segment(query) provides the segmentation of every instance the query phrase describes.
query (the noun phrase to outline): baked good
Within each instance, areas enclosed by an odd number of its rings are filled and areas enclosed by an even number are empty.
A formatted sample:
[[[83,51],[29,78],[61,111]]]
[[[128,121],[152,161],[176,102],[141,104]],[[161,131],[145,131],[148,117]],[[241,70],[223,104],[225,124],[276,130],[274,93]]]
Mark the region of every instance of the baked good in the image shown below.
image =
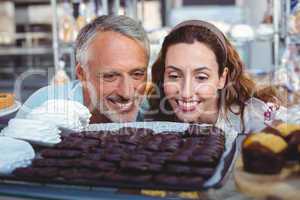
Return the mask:
[[[261,132],[262,133],[253,133],[246,137],[242,144],[242,157],[245,171],[253,173],[266,174],[275,174],[280,172],[284,164],[284,154],[288,146],[284,139],[279,136],[272,134],[265,133]]]
[[[297,146],[300,145],[300,125],[287,123],[280,121],[275,121],[272,125],[265,128],[264,131],[268,133],[272,133],[280,136],[283,137],[288,144],[288,146],[286,154],[286,159],[290,161],[298,160],[299,162],[300,158],[300,155],[298,149],[297,151]]]
[[[76,158],[81,157],[82,153],[81,151],[77,150],[71,150],[63,149],[65,150],[51,149],[45,149],[40,152],[43,157],[48,158]]]
[[[0,110],[6,108],[7,108],[13,105],[14,103],[14,96],[12,94],[8,93],[0,93]]]
[[[224,133],[215,127],[204,127],[192,125],[185,135],[172,132],[168,132],[154,133],[151,129],[133,128],[126,127],[113,132],[109,131],[90,132],[72,133],[68,135],[64,135],[61,142],[52,148],[47,148],[41,151],[41,157],[34,159],[32,166],[15,171],[15,175],[19,177],[31,178],[25,173],[33,175],[32,179],[46,181],[44,177],[49,177],[49,180],[73,184],[75,183],[89,185],[101,185],[101,182],[111,182],[117,186],[120,183],[140,183],[137,185],[152,184],[169,187],[199,188],[203,182],[212,176],[224,150],[225,144]],[[41,174],[45,168],[48,175]]]

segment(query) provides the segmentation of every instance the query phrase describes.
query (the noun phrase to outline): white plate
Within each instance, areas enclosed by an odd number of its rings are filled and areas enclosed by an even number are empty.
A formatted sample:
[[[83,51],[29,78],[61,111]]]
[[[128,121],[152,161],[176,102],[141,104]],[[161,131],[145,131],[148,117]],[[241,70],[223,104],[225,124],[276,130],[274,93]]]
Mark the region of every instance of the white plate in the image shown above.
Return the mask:
[[[130,123],[114,123],[96,124],[92,124],[84,130],[87,131],[92,131],[109,130],[113,131],[123,127],[148,128],[151,129],[155,132],[157,133],[165,131],[173,131],[178,133],[179,132],[183,132],[189,127],[188,123],[165,122],[132,122]],[[236,137],[239,136],[237,132],[233,130],[229,131],[227,129],[225,132],[225,150],[223,153],[219,163],[215,171],[213,176],[204,183],[203,187],[208,188],[212,187],[220,182],[222,178],[222,172],[225,167],[225,158],[230,154],[235,142]],[[210,126],[212,125],[205,124],[197,125],[200,126]]]
[[[15,112],[21,107],[21,103],[17,101],[15,101],[15,103],[11,106],[7,108],[1,109],[0,112],[0,117],[3,117],[7,115],[11,114]]]

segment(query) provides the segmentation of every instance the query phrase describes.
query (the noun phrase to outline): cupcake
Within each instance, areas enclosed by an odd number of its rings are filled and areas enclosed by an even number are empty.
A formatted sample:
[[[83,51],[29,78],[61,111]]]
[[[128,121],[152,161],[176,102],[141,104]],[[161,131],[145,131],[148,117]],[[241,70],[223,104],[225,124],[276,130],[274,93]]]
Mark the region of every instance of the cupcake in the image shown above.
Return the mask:
[[[297,148],[300,143],[300,125],[284,123],[285,122],[282,122],[269,129],[274,129],[274,131],[272,131],[264,130],[264,131],[272,133],[274,133],[277,131],[276,135],[279,135],[285,139],[288,144],[287,153],[286,152],[287,160],[295,161],[296,160],[300,160],[300,155]]]
[[[252,173],[267,174],[276,174],[280,172],[284,164],[284,155],[287,148],[287,144],[284,139],[279,136],[272,134],[265,133],[261,132],[262,133],[255,133],[251,134],[243,141],[242,146],[242,155],[244,166],[244,170]]]

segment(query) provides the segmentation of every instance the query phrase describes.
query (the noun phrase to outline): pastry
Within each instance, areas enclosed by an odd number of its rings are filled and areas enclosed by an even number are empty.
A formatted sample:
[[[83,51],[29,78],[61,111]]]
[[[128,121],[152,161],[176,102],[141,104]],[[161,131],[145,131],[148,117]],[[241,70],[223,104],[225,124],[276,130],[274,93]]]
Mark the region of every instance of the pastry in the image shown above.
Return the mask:
[[[80,151],[78,150],[69,150],[63,149],[65,150],[55,149],[46,149],[41,151],[41,155],[46,158],[77,158],[82,156],[80,155],[84,154]]]
[[[288,144],[288,146],[286,156],[287,160],[291,161],[296,160],[300,161],[300,155],[297,149],[297,146],[300,145],[300,125],[294,124],[285,123],[280,121],[276,121],[276,122],[272,124],[272,128],[271,126],[265,128],[264,131],[266,132],[275,134],[280,136],[284,138]]]
[[[204,179],[200,177],[184,176],[166,175],[158,175],[154,178],[155,180],[155,181],[161,184],[165,184],[173,186],[182,187],[199,187],[203,184],[204,180]]]
[[[276,135],[265,133],[252,133],[243,141],[242,146],[242,157],[245,170],[252,173],[267,174],[276,174],[280,172],[284,164],[284,155],[288,146],[284,139]]]
[[[224,150],[225,144],[224,133],[218,129],[213,127],[205,128],[199,126],[191,127],[187,135],[170,132],[153,133],[153,131],[148,129],[126,127],[113,132],[108,131],[72,133],[68,135],[64,135],[62,141],[52,148],[48,148],[41,151],[41,157],[34,159],[33,164],[29,167],[16,170],[15,175],[19,177],[23,177],[27,179],[47,181],[46,176],[51,181],[74,184],[99,185],[104,182],[107,182],[117,186],[129,184],[137,184],[142,187],[142,184],[158,184],[162,186],[182,187],[187,188],[191,187],[200,188],[204,181],[212,176],[217,165]],[[47,174],[43,174],[44,169],[46,169]]]
[[[0,110],[6,108],[7,108],[13,105],[14,103],[14,96],[12,94],[8,93],[0,93]]]

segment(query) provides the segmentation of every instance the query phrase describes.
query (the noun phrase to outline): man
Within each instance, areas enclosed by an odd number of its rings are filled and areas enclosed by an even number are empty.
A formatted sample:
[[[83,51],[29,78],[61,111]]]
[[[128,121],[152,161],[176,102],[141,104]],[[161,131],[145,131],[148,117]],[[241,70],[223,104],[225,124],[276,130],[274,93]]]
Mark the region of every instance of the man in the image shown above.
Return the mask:
[[[141,25],[137,22],[125,16],[102,16],[97,18],[83,28],[80,32],[76,40],[76,57],[77,63],[76,70],[76,74],[79,80],[62,86],[49,86],[41,89],[34,93],[24,104],[17,114],[17,118],[23,118],[33,109],[50,99],[64,99],[78,101],[87,106],[92,114],[91,123],[118,122],[123,122],[136,121],[139,113],[139,108],[143,100],[143,95],[145,91],[147,71],[147,67],[149,59],[149,42],[145,32]]]

